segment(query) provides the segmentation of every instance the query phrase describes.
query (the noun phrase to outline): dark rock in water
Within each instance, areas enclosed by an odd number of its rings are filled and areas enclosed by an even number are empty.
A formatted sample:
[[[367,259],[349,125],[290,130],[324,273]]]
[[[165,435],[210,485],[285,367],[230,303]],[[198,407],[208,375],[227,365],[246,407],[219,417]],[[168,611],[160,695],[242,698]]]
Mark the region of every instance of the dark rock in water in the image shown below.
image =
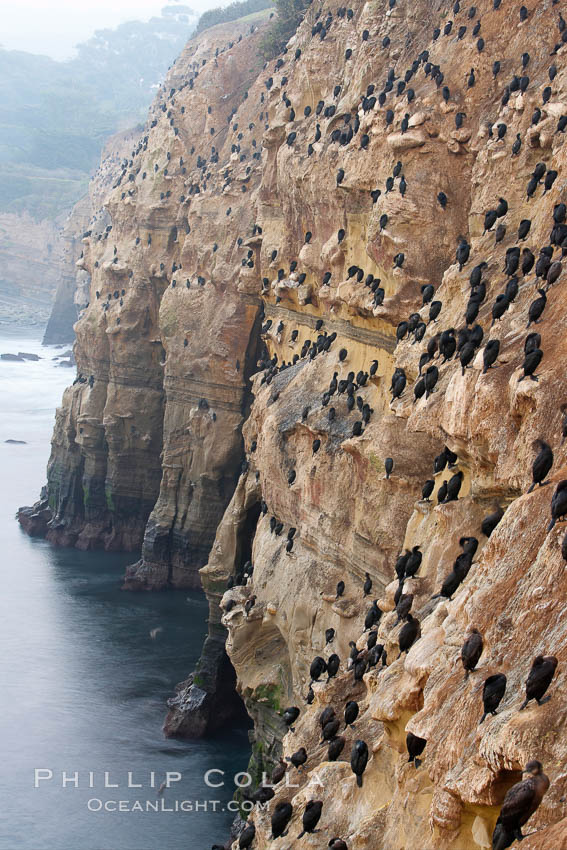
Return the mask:
[[[68,350],[60,354],[59,354],[52,358],[54,360],[59,360],[63,358],[68,358],[73,359],[73,352],[70,348]]]
[[[48,506],[47,501],[42,501],[31,507],[23,507],[18,510],[17,517],[19,522],[23,529],[29,536],[36,537],[46,537],[48,523],[52,518],[52,513]]]
[[[57,365],[61,367],[61,366],[66,367],[73,367],[75,364],[70,360],[61,360]]]
[[[4,442],[8,444],[27,444],[26,441],[13,439],[6,439]]]
[[[18,357],[27,360],[36,362],[42,359],[39,355],[32,353],[22,352],[18,352]]]
[[[0,355],[0,360],[14,362],[25,362],[24,357],[14,354],[4,353]]]
[[[198,685],[194,681],[196,674],[190,674],[188,679],[176,686],[176,695],[167,700],[169,710],[164,723],[163,730],[167,738],[199,738],[224,728],[229,724],[235,722],[249,725],[249,719],[243,704],[236,692],[236,674],[227,656],[223,640],[209,635],[206,639],[199,664]],[[134,589],[126,584],[125,589]]]
[[[237,840],[247,824],[238,814],[234,820],[231,826],[230,833],[230,838],[227,843],[226,847],[231,848],[233,843]]]

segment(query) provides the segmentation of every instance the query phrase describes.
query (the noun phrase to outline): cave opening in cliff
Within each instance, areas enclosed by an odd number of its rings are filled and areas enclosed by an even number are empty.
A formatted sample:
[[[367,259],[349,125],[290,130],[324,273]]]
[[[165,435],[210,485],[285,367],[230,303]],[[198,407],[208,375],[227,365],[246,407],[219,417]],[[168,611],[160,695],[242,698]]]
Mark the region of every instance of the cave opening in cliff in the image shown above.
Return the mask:
[[[168,250],[171,250],[173,246],[178,240],[178,229],[175,225],[171,228],[168,239],[168,244],[167,246]]]
[[[234,565],[236,574],[242,572],[244,565],[247,561],[252,561],[252,552],[254,539],[257,526],[261,511],[261,507],[260,502],[254,502],[247,510],[243,521],[238,532]]]

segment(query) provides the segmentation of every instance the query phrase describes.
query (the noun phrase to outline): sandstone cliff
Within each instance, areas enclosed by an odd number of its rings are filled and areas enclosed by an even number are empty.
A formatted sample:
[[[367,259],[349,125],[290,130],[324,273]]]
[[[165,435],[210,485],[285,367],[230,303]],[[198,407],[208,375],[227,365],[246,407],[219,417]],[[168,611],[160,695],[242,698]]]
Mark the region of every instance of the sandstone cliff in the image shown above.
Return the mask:
[[[201,667],[171,702],[167,730],[182,734],[210,723],[204,707],[225,675],[224,636],[242,697],[255,722],[254,769],[258,772],[304,745],[309,757],[303,772],[289,771],[299,788],[279,786],[272,804],[289,799],[295,808],[289,837],[299,834],[305,801],[322,799],[321,833],[303,838],[303,846],[321,847],[340,835],[350,848],[487,848],[503,797],[529,759],[541,760],[552,784],[528,829],[539,828],[525,846],[567,847],[564,688],[566,583],[561,524],[546,534],[552,493],[566,466],[560,407],[567,399],[563,365],[565,296],[561,266],[538,325],[543,354],[537,381],[521,380],[529,307],[546,278],[504,272],[507,250],[549,246],[558,262],[565,233],[553,229],[555,207],[564,200],[564,136],[557,122],[567,111],[567,82],[558,6],[529,0],[523,13],[509,0],[467,8],[404,1],[353,3],[351,16],[325,2],[312,4],[285,54],[259,70],[256,57],[258,33],[215,28],[187,46],[156,101],[136,153],[106,205],[113,229],[85,241],[85,265],[92,278],[89,306],[77,327],[78,382],[67,391],[56,423],[46,502],[20,516],[25,527],[74,546],[142,547],[142,558],[127,574],[127,587],[194,586],[200,574],[211,603],[209,635]],[[440,374],[433,393],[413,401],[421,354],[440,331],[464,328],[473,268],[482,263],[477,282],[487,290],[472,321],[483,333],[464,369],[457,357],[432,359]],[[405,584],[422,636],[400,660],[394,600],[397,555],[420,545],[422,566]],[[352,640],[365,647],[364,619],[373,598],[382,611],[377,638],[388,658],[356,683],[346,666]],[[362,709],[338,762],[328,762],[317,721],[322,708],[332,704],[339,716],[350,698]],[[530,663],[540,652],[560,659],[549,702],[518,712]],[[463,535],[480,540],[471,568],[451,598],[434,598],[460,550]],[[535,439],[545,439],[555,452],[549,485],[528,494]],[[497,714],[480,725],[483,680],[498,671],[507,674],[507,691]],[[335,680],[313,684],[314,703],[306,705],[311,659],[335,652],[343,662]],[[470,626],[484,634],[484,651],[477,670],[465,681],[459,655]],[[371,757],[360,789],[350,768],[350,749],[357,738],[367,741]],[[360,400],[349,413],[347,392],[322,399],[334,376],[344,381],[352,370]],[[290,838],[270,842],[270,812],[257,812],[254,848],[289,846]],[[421,768],[407,763],[406,732],[427,739]],[[437,490],[459,470],[464,474],[458,500],[439,503]],[[483,222],[502,197],[508,202],[498,237]],[[481,522],[497,503],[506,511],[489,540],[481,532]],[[421,287],[431,284],[442,305],[436,322],[422,303]],[[501,341],[496,367],[483,373],[483,351],[493,338]],[[289,704],[302,708],[294,732],[286,732],[279,714]],[[392,402],[390,387],[395,368],[404,370],[408,387]],[[434,462],[446,446],[457,455],[456,465],[434,473]],[[252,561],[253,576],[225,593],[227,580]],[[508,286],[509,304],[492,326],[492,305]],[[459,235],[471,246],[461,270],[454,259]],[[525,191],[538,162],[550,177]],[[434,478],[433,501],[421,500],[422,484]],[[374,583],[369,601],[362,597],[366,572]],[[408,319],[415,332],[397,334],[396,327]],[[526,240],[520,241],[517,228],[531,220]],[[385,457],[395,461],[391,476],[384,474]]]
[[[57,247],[60,257],[60,264],[58,282],[44,336],[44,343],[49,344],[73,342],[75,337],[73,326],[89,304],[90,292],[90,274],[80,260],[83,253],[82,240],[85,232],[99,229],[110,222],[104,207],[106,199],[120,173],[122,162],[129,155],[132,145],[137,142],[140,128],[115,134],[106,142],[101,155],[101,164],[90,180],[87,194],[77,202],[56,235]]]
[[[5,213],[0,213],[0,307],[2,324],[25,324],[40,325],[48,319],[58,283],[65,268],[62,245],[59,238],[61,223],[45,219],[37,221],[28,213]]]
[[[81,265],[91,277],[89,306],[76,326],[78,379],[67,392],[58,414],[49,468],[47,503],[23,520],[34,533],[46,533],[51,541],[79,546],[138,549],[144,536],[143,560],[128,582],[151,586],[198,584],[194,567],[203,565],[217,524],[230,497],[241,453],[240,425],[243,417],[249,346],[260,303],[258,295],[238,291],[240,269],[234,264],[246,251],[236,242],[252,233],[251,189],[260,164],[252,158],[252,100],[241,105],[249,157],[232,152],[237,133],[227,121],[241,104],[258,71],[257,37],[245,23],[241,24],[242,46],[226,48],[234,28],[216,28],[215,34],[190,43],[173,68],[150,113],[146,128],[105,205],[109,223],[85,237]],[[216,152],[207,168],[198,150],[209,153]],[[258,150],[262,132],[256,130]]]

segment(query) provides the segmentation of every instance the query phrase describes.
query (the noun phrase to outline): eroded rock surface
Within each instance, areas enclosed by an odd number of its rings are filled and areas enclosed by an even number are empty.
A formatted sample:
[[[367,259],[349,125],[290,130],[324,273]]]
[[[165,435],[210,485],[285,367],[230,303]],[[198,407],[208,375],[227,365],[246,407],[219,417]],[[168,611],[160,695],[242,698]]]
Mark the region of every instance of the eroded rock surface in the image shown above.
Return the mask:
[[[304,745],[309,757],[304,771],[288,770],[299,787],[279,787],[271,805],[289,799],[295,808],[289,836],[298,835],[305,801],[322,799],[321,833],[303,838],[303,846],[320,847],[340,835],[351,849],[387,850],[489,847],[500,804],[528,760],[540,759],[552,784],[528,827],[527,847],[562,847],[565,842],[565,614],[567,582],[560,524],[547,534],[552,492],[565,473],[561,404],[567,402],[564,269],[547,291],[547,305],[537,326],[543,355],[535,380],[521,379],[529,308],[545,279],[519,270],[514,300],[493,324],[492,307],[513,276],[504,272],[507,249],[552,247],[552,260],[561,262],[563,231],[552,233],[555,207],[564,200],[564,133],[556,125],[567,110],[567,84],[558,6],[529,0],[524,23],[515,4],[483,1],[471,12],[420,0],[414,4],[354,3],[352,20],[328,3],[312,4],[285,54],[258,71],[254,33],[215,58],[222,27],[189,44],[155,103],[141,148],[107,204],[113,231],[85,245],[85,264],[92,277],[90,306],[77,326],[76,358],[84,382],[69,389],[58,415],[49,474],[47,535],[57,542],[137,548],[144,532],[142,559],[127,574],[127,587],[193,586],[199,569],[212,609],[202,666],[171,702],[166,726],[171,735],[207,726],[201,708],[217,689],[225,635],[239,690],[255,723],[253,765],[257,774]],[[413,401],[420,357],[436,333],[464,328],[472,271],[478,264],[487,291],[474,320],[485,334],[465,369],[457,358],[434,357],[439,377],[433,393]],[[400,659],[395,604],[397,555],[421,546],[422,566],[405,582],[422,637]],[[319,712],[331,703],[340,717],[347,699],[357,700],[362,711],[338,761],[328,762],[318,723]],[[346,667],[352,641],[365,648],[364,620],[373,599],[382,611],[377,638],[388,658],[357,681]],[[519,711],[532,659],[541,652],[560,659],[548,702]],[[451,598],[436,598],[466,535],[479,538],[471,568]],[[549,484],[528,494],[535,439],[544,439],[556,453]],[[497,713],[480,725],[483,680],[498,671],[507,675],[507,690]],[[342,658],[337,678],[313,684],[313,704],[306,704],[312,658],[335,652]],[[471,626],[483,633],[484,649],[477,671],[464,679],[459,650]],[[353,740],[365,739],[371,756],[360,789],[348,764]],[[288,848],[290,838],[270,842],[270,812],[255,812],[256,848]],[[349,413],[346,389],[322,401],[334,377],[346,381],[351,371],[361,403]],[[506,198],[505,233],[484,232],[484,214]],[[408,763],[405,740],[407,731],[427,740],[420,768]],[[438,490],[459,471],[463,474],[458,500],[438,503]],[[481,522],[497,503],[506,511],[489,540],[481,532]],[[431,284],[442,307],[435,322],[422,302],[421,287]],[[501,342],[496,366],[483,373],[483,347],[494,338]],[[292,704],[302,708],[294,732],[285,732],[280,712]],[[396,335],[396,326],[413,314],[424,337]],[[395,401],[389,391],[394,370],[403,368],[408,386]],[[446,446],[458,456],[453,468],[434,472],[434,462]],[[558,178],[526,189],[538,162]],[[361,101],[385,90],[390,67],[395,76],[384,106]],[[459,235],[471,246],[461,270],[454,259]],[[435,479],[432,501],[420,499],[425,480]],[[228,577],[249,573],[253,576],[227,590]],[[522,220],[532,221],[525,242],[517,236]],[[365,572],[373,579],[372,593],[363,599]],[[387,456],[395,462],[389,478],[384,471]],[[238,481],[243,434],[246,456]],[[518,133],[522,149],[511,154]]]

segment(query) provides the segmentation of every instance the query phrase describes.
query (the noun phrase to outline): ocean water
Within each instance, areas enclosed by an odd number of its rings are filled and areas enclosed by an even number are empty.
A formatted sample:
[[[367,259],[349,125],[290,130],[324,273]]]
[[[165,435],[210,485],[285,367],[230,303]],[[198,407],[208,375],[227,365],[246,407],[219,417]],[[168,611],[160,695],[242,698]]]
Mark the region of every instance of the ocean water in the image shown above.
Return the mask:
[[[138,554],[114,554],[58,548],[24,535],[15,519],[16,508],[35,501],[44,482],[55,409],[65,388],[74,377],[74,370],[57,366],[53,358],[64,350],[40,345],[40,331],[6,333],[0,332],[0,353],[24,351],[40,354],[40,362],[13,363],[0,361],[0,533],[1,548],[0,639],[0,850],[208,850],[214,842],[225,843],[234,813],[229,810],[235,788],[234,775],[245,770],[250,752],[246,730],[238,727],[210,740],[168,741],[161,732],[168,697],[196,663],[206,628],[207,605],[204,595],[194,591],[130,594],[119,590],[124,569]],[[158,793],[169,773],[169,787]],[[8,439],[24,440],[25,444],[7,444]]]

